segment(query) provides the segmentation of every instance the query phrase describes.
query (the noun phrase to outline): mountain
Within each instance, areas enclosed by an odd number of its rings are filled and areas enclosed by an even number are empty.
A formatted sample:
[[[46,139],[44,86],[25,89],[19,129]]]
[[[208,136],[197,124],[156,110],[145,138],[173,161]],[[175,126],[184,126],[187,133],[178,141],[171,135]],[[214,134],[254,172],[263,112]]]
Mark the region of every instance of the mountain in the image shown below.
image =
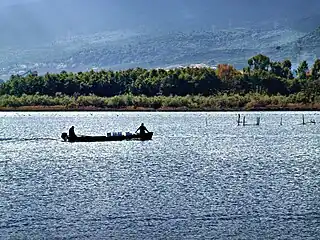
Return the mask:
[[[132,67],[137,63],[145,67],[155,67],[166,66],[174,64],[189,64],[197,62],[203,62],[212,64],[225,63],[233,64],[239,67],[243,67],[243,63],[246,63],[248,58],[261,52],[267,52],[282,44],[290,43],[297,40],[304,35],[287,30],[277,30],[263,31],[239,29],[232,30],[210,31],[202,31],[176,32],[147,36],[141,36],[141,35],[120,41],[104,43],[103,45],[93,44],[90,46],[85,46],[79,51],[73,53],[62,61],[70,66],[81,64],[88,67],[92,62],[97,67],[107,66],[113,68],[120,66]]]
[[[14,44],[22,46],[43,43],[62,37],[80,34],[89,34],[104,31],[144,29],[150,31],[157,29],[161,31],[176,30],[187,30],[191,28],[208,27],[223,28],[230,27],[241,27],[245,25],[251,28],[264,22],[268,22],[269,27],[279,24],[283,25],[295,22],[299,23],[302,18],[309,18],[318,14],[317,9],[320,9],[320,0],[309,0],[308,4],[301,0],[264,1],[260,0],[202,0],[198,1],[190,0],[163,0],[159,1],[139,0],[55,0],[36,0],[22,1],[16,0],[16,4],[11,4],[0,8],[0,31],[3,36],[0,41],[1,45],[10,46]]]
[[[320,44],[319,46],[320,40],[320,26],[318,26],[315,30],[305,35],[297,40],[296,43],[299,47],[304,48],[310,48],[315,49],[320,48]]]
[[[298,63],[304,60],[306,60],[311,64],[309,65],[313,64],[315,59],[320,58],[320,25],[319,27],[312,31],[306,34],[304,34],[300,37],[293,41],[288,42],[285,44],[281,45],[281,49],[277,51],[279,55],[286,56],[286,58],[288,58],[292,59],[295,63],[295,65],[298,65]],[[275,52],[274,54],[270,54],[275,57]]]
[[[40,72],[51,71],[59,71],[63,69],[76,71],[94,67],[123,68],[140,66],[147,67],[162,67],[179,64],[205,63],[213,65],[222,62],[231,63],[241,68],[246,63],[248,58],[257,53],[265,53],[276,59],[287,58],[296,59],[297,51],[296,47],[300,40],[307,52],[312,50],[311,43],[306,39],[316,34],[311,30],[320,25],[320,15],[316,9],[320,9],[320,1],[284,0],[280,1],[244,0],[163,0],[159,1],[141,0],[23,0],[12,1],[4,0],[0,5],[0,75],[9,75],[18,71],[31,68],[36,69]],[[312,46],[320,45],[316,37]]]

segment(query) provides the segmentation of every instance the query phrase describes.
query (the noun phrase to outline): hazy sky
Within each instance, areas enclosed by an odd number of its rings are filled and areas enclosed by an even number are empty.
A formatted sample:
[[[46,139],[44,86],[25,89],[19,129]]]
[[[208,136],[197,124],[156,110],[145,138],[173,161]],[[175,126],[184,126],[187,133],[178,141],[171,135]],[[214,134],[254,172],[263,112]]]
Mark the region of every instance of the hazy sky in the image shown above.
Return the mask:
[[[0,0],[0,6],[4,6],[13,5],[19,3],[26,3],[34,1],[41,1],[39,0]]]

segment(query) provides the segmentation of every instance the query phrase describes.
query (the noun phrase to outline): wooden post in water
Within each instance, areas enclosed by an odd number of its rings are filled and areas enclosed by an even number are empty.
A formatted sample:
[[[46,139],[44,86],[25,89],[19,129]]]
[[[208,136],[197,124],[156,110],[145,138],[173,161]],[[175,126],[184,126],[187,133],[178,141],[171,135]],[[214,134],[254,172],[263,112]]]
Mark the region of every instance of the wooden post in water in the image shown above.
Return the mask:
[[[260,117],[257,117],[257,120],[256,125],[259,126],[260,124]]]
[[[243,116],[243,126],[245,126],[245,116]]]
[[[302,125],[305,125],[305,121],[304,114],[302,116]]]
[[[280,125],[281,127],[283,123],[282,122],[282,118],[281,116]]]
[[[241,122],[240,119],[240,114],[238,114],[238,118],[237,122],[238,126],[239,126]]]

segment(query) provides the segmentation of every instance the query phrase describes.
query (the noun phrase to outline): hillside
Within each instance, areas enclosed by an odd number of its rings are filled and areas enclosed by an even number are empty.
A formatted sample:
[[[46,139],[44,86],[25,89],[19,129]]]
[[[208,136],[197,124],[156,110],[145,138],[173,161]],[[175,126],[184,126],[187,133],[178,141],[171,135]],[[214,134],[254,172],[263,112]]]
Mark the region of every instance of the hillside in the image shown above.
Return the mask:
[[[202,63],[213,65],[221,62],[226,63],[231,63],[238,67],[244,66],[248,57],[261,52],[275,59],[289,58],[293,60],[298,59],[297,54],[303,55],[312,49],[312,54],[306,58],[314,58],[318,51],[314,48],[319,45],[316,38],[307,40],[317,33],[308,31],[320,25],[319,13],[315,10],[320,9],[320,1],[310,0],[307,5],[303,0],[264,1],[210,0],[202,0],[201,3],[189,0],[164,0],[151,3],[146,0],[94,0],[90,2],[83,0],[37,0],[17,1],[0,5],[0,30],[2,34],[0,41],[0,76],[9,75],[25,69],[36,69],[40,72],[68,70],[76,71],[96,67],[104,67],[117,69],[137,66],[148,67],[162,67],[179,64]],[[293,47],[299,45],[300,41],[304,49]]]
[[[127,32],[125,36],[115,33],[103,33],[87,36],[81,36],[64,41],[58,41],[48,46],[35,48],[30,51],[22,50],[12,51],[11,58],[10,67],[4,68],[3,72],[15,72],[18,68],[35,69],[42,69],[42,71],[60,71],[64,69],[75,71],[85,70],[94,67],[105,67],[115,69],[127,68],[139,66],[144,67],[166,67],[179,64],[205,63],[211,65],[215,65],[219,63],[229,63],[241,68],[246,65],[249,57],[259,53],[263,53],[271,56],[274,60],[279,59],[288,58],[292,59],[295,55],[295,49],[289,46],[305,35],[295,31],[283,29],[264,31],[240,29],[231,30],[211,31],[207,30],[161,33],[151,35],[145,34],[137,34],[134,32]],[[280,50],[275,49],[279,46],[285,46]],[[24,61],[24,59],[33,59],[34,62],[28,61]],[[17,61],[20,65],[16,65]]]
[[[151,37],[146,36],[133,37],[120,42],[104,44],[103,46],[98,46],[94,45],[85,47],[80,51],[72,54],[72,57],[63,60],[70,65],[77,64],[89,65],[93,62],[99,67],[106,66],[110,66],[134,63],[139,63],[147,67],[160,67],[161,65],[182,64],[188,64],[198,62],[203,62],[213,64],[224,62],[235,64],[243,65],[248,57],[260,52],[269,51],[276,48],[280,44],[284,44],[298,39],[301,35],[291,31],[285,30],[260,31],[252,30],[237,29],[225,31],[201,31],[177,32],[155,35]]]
[[[304,35],[296,40],[283,45],[282,49],[278,52],[280,52],[289,56],[290,55],[292,59],[297,60],[295,61],[300,62],[304,60],[309,60],[310,62],[315,59],[320,57],[320,25],[318,28]]]
[[[320,26],[318,26],[318,28],[302,37],[297,40],[297,45],[303,49],[312,49],[316,51],[317,51],[318,54],[320,54],[319,50],[320,46],[319,44],[320,42]]]
[[[263,23],[265,28],[272,28],[276,25],[290,26],[292,28],[300,28],[299,24],[309,24],[308,19],[312,18],[312,22],[319,21],[317,9],[320,9],[320,2],[316,0],[309,0],[307,5],[303,0],[261,1],[246,0],[242,1],[234,0],[202,0],[198,2],[191,0],[166,0],[158,1],[138,0],[134,1],[128,0],[34,0],[22,1],[17,0],[8,6],[0,6],[0,31],[2,36],[0,42],[1,46],[15,46],[36,45],[49,42],[62,37],[116,30],[121,31],[130,29],[135,31],[143,29],[150,32],[155,30],[165,32],[172,30],[186,30],[213,27],[218,29],[230,27],[236,27],[259,28]]]

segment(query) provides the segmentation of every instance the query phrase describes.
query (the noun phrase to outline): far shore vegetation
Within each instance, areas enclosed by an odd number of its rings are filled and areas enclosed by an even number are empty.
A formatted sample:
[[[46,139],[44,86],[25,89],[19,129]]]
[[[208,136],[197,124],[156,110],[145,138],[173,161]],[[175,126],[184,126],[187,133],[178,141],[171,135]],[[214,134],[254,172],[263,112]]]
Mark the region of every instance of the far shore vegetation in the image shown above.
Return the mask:
[[[292,69],[292,64],[288,59],[281,62],[273,62],[266,56],[260,54],[248,59],[248,66],[241,70],[235,69],[232,65],[224,64],[219,64],[216,69],[210,68],[197,68],[189,67],[166,70],[162,69],[146,69],[138,68],[119,71],[104,70],[73,73],[64,71],[58,74],[48,73],[42,76],[32,73],[27,76],[12,75],[8,81],[0,84],[0,111],[13,110],[31,111],[50,110],[54,111],[75,110],[104,110],[151,111],[155,110],[162,111],[203,111],[240,110],[320,110],[320,59],[316,60],[313,65],[309,67],[306,61],[301,62],[296,71]]]

